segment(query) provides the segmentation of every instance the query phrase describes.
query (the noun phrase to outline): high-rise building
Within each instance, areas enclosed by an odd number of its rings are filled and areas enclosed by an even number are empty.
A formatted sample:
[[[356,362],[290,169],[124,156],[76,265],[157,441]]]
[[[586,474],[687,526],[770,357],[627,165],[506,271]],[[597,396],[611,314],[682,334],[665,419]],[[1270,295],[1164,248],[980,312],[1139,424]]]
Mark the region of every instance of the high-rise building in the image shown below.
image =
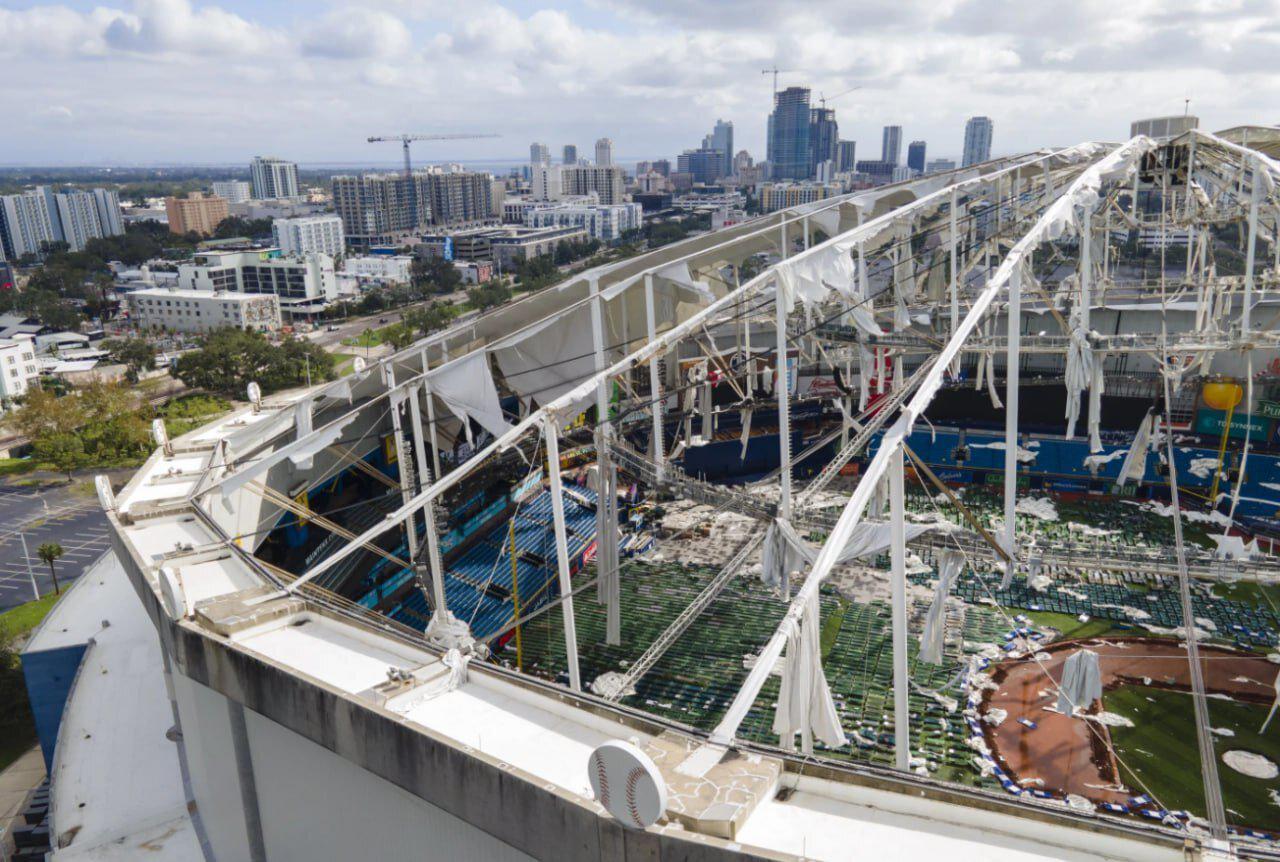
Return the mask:
[[[923,174],[925,170],[926,154],[926,142],[922,140],[911,141],[908,148],[907,166],[918,173]]]
[[[418,207],[416,219],[413,204],[415,200],[425,202],[429,200],[425,174],[415,173],[409,182],[402,174],[337,175],[332,178],[331,184],[334,209],[341,218],[348,245],[363,249],[371,245],[388,243],[398,235],[425,228],[430,210],[426,205]]]
[[[533,166],[549,164],[550,162],[549,150],[546,144],[535,142],[530,145],[530,165]]]
[[[241,180],[231,180],[229,181],[219,181],[211,183],[211,190],[214,195],[226,199],[229,204],[245,203],[252,198],[252,189],[249,183]]]
[[[938,158],[927,161],[927,165],[926,174],[932,174],[945,172],[955,170],[956,164],[953,159]]]
[[[902,135],[902,126],[884,126],[882,138],[882,152],[880,161],[889,163],[895,166],[900,163]]]
[[[123,218],[117,190],[111,189],[94,189],[92,193],[94,197],[103,236],[113,236],[125,234]]]
[[[855,170],[856,162],[856,142],[852,140],[840,140],[838,148],[837,167],[837,172],[849,172]]]
[[[983,116],[975,116],[968,120],[965,127],[962,166],[967,166],[984,162],[990,159],[993,130],[993,124],[990,118]]]
[[[599,167],[608,167],[613,165],[613,143],[611,139],[607,138],[599,138],[595,144],[595,164]]]
[[[454,172],[450,173],[433,173],[426,176],[427,197],[424,201],[429,202],[430,223],[437,226],[479,223],[500,219],[502,212],[502,200],[495,200],[494,185],[490,174],[476,172]]]
[[[342,219],[336,215],[321,215],[319,216],[274,219],[272,224],[273,242],[284,254],[301,255],[311,253],[321,253],[337,256],[343,253],[345,245]]]
[[[815,177],[818,172],[818,166],[828,162],[832,163],[829,167],[833,172],[838,156],[839,143],[838,130],[834,109],[824,108],[816,108],[811,110],[810,147],[810,174]]]
[[[576,165],[578,162],[578,154],[576,145],[570,144],[563,146],[562,157],[562,163],[565,165]]]
[[[763,212],[771,212],[804,204],[822,200],[839,195],[843,190],[840,184],[806,182],[763,183],[760,188],[760,204]]]
[[[27,255],[40,256],[44,245],[57,240],[54,224],[55,214],[50,213],[51,200],[42,187],[22,194],[0,196],[0,243],[8,260],[16,262]]]
[[[296,163],[277,158],[256,156],[252,161],[250,166],[254,198],[259,200],[299,196],[298,172]]]
[[[734,176],[741,177],[754,166],[753,159],[747,150],[741,150],[733,157],[732,174]]]
[[[89,239],[104,236],[99,219],[95,196],[89,192],[70,190],[53,195],[62,240],[66,242],[71,252],[82,251]]]
[[[610,205],[623,203],[625,190],[625,172],[620,166],[597,166],[562,167],[562,193],[566,196],[578,196],[596,193],[600,204]]]
[[[767,157],[772,166],[772,176],[779,179],[807,179],[810,173],[810,129],[811,123],[810,90],[802,87],[789,87],[774,94],[774,109],[769,118],[768,129],[768,150]]]
[[[536,165],[533,169],[531,181],[531,198],[536,201],[557,201],[563,196],[562,175],[562,166]]]
[[[671,166],[668,159],[657,159],[652,162],[650,168],[652,172],[657,173],[665,177],[669,177],[671,170]]]
[[[729,176],[733,174],[733,154],[734,130],[732,122],[718,119],[711,133],[703,139],[703,149],[713,149],[720,150],[723,155],[719,176]]]
[[[209,235],[230,214],[226,199],[214,196],[207,196],[200,192],[191,192],[187,198],[166,197],[165,202],[170,232],[176,234],[192,232],[202,235]]]
[[[724,155],[719,149],[705,147],[697,150],[688,150],[678,156],[677,165],[677,170],[682,173],[689,173],[695,183],[711,184],[723,177]]]

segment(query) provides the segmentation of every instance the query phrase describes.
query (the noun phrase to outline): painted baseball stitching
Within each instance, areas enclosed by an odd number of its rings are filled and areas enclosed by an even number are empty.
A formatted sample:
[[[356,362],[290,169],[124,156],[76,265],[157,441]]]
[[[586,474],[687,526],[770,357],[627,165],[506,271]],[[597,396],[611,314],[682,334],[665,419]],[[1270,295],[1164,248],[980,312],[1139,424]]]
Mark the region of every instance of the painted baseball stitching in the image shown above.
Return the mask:
[[[628,809],[633,820],[637,827],[643,828],[644,824],[637,808],[635,791],[640,778],[645,775],[645,771],[640,767],[635,767],[629,773],[627,779],[626,793]]]
[[[593,760],[599,787],[599,800],[604,807],[608,809],[610,805],[610,796],[607,775],[603,761],[603,757],[598,752],[593,755]]]

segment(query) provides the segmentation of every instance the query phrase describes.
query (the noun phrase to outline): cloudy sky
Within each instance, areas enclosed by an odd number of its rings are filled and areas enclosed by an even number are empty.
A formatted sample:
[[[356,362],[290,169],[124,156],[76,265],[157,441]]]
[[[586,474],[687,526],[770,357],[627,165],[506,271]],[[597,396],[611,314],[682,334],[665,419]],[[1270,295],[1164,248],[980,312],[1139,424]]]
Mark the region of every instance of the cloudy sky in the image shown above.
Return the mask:
[[[1182,112],[1185,97],[1207,127],[1280,122],[1280,0],[803,0],[585,0],[553,6],[522,0],[386,0],[361,5],[239,0],[100,0],[103,5],[0,0],[0,164],[57,164],[242,162],[255,153],[277,154],[304,162],[347,163],[396,159],[395,146],[366,144],[367,135],[400,132],[495,132],[500,139],[418,146],[419,160],[527,158],[529,142],[576,143],[584,154],[598,136],[612,136],[619,160],[667,156],[696,145],[718,116],[734,121],[737,146],[761,158],[772,82],[760,70],[778,64],[781,84],[804,84],[829,95],[861,86],[835,100],[842,137],[856,139],[860,158],[877,156],[882,125],[900,123],[906,140],[925,139],[930,156],[957,156],[965,117],[985,113],[995,120],[995,152],[1124,136],[1134,117]]]

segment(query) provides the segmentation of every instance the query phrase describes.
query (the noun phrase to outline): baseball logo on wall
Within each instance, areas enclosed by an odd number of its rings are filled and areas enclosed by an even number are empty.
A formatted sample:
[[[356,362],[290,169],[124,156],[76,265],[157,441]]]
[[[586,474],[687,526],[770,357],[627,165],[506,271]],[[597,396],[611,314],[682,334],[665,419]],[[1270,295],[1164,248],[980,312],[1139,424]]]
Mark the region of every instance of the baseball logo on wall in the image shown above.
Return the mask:
[[[628,828],[643,829],[653,824],[662,816],[667,804],[667,788],[659,770],[650,757],[635,745],[621,741],[608,741],[596,748],[589,757],[588,768],[589,781],[595,797],[615,819]]]

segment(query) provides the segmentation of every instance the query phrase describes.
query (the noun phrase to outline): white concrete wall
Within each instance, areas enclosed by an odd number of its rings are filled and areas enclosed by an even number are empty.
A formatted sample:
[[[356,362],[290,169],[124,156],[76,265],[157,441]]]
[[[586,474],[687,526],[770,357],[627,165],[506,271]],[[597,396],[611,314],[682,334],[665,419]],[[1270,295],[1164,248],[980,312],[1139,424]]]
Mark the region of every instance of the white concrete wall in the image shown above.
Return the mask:
[[[324,748],[255,713],[245,713],[253,759],[267,855],[272,862],[373,859],[386,860],[440,860],[446,862],[497,862],[532,858],[442,810],[381,779]]]

